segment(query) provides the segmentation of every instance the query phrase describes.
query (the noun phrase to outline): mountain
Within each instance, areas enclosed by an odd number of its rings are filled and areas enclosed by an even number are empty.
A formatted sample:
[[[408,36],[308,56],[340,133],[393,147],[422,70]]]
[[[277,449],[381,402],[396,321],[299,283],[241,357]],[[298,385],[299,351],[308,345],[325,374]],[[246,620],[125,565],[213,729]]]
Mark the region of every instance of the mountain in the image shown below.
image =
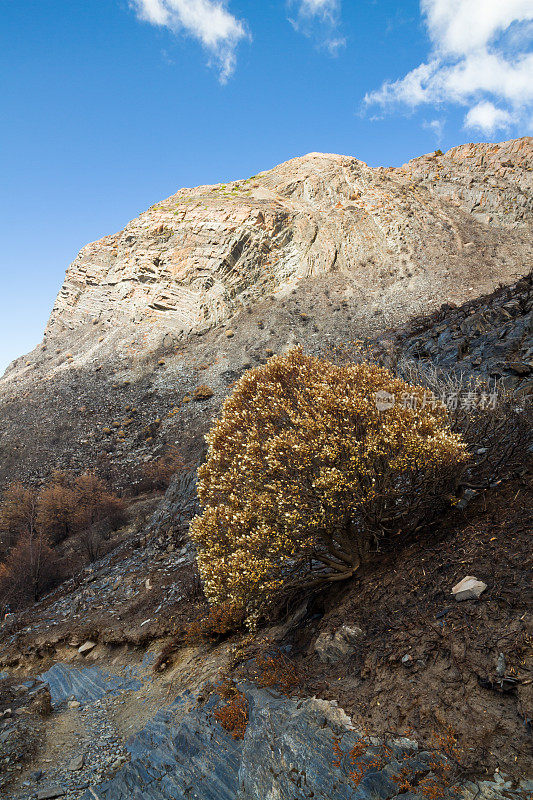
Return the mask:
[[[67,273],[40,347],[12,364],[0,382],[0,487],[16,478],[39,483],[57,466],[78,471],[95,468],[123,493],[123,513],[115,524],[98,521],[56,543],[57,573],[34,604],[3,605],[0,626],[0,795],[19,800],[65,797],[69,800],[288,798],[388,800],[529,800],[531,709],[533,705],[530,592],[532,486],[528,469],[528,397],[533,391],[533,279],[531,252],[532,139],[492,145],[469,145],[415,159],[399,169],[372,169],[353,158],[313,153],[242,182],[180,191],[133,221],[120,233],[84,248]],[[479,401],[488,414],[466,416],[464,431],[476,466],[489,477],[453,497],[438,526],[384,539],[371,562],[350,579],[289,599],[278,617],[253,631],[206,628],[207,607],[187,526],[198,509],[195,470],[203,448],[202,437],[234,382],[246,369],[299,342],[312,354],[352,354],[360,339],[377,360],[415,378],[423,374],[461,412]],[[176,445],[186,462],[163,494],[142,488],[141,470]],[[484,380],[502,380],[500,403],[491,407]],[[467,597],[452,592],[469,575],[482,592]],[[14,561],[15,586],[36,562],[31,548],[28,562]],[[458,388],[455,372],[482,382]]]
[[[400,168],[372,168],[352,157],[313,153],[247,179],[224,184],[186,189],[151,207],[121,231],[84,247],[67,271],[41,344],[30,354],[13,362],[0,382],[0,414],[4,423],[0,435],[0,483],[17,474],[40,477],[56,465],[78,469],[108,459],[127,468],[169,442],[179,442],[186,452],[197,455],[202,434],[233,379],[246,368],[298,340],[310,350],[382,331],[448,303],[457,305],[518,279],[531,269],[531,244],[533,139],[525,138],[497,144],[470,144],[416,158]],[[207,385],[214,396],[187,404],[199,385]]]

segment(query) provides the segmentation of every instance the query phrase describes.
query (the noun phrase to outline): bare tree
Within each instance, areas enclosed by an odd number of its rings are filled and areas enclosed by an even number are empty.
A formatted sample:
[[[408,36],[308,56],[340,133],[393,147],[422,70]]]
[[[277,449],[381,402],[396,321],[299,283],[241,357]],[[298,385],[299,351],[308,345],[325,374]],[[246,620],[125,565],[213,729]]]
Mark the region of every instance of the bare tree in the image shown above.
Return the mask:
[[[22,534],[5,561],[0,567],[0,602],[16,606],[22,606],[30,602],[36,602],[46,590],[61,578],[60,562],[56,554],[50,547],[43,534],[37,534],[33,536]]]
[[[34,536],[37,527],[38,509],[38,494],[36,490],[27,488],[20,482],[15,482],[8,486],[4,492],[0,506],[0,529],[10,535],[12,545],[20,535]]]

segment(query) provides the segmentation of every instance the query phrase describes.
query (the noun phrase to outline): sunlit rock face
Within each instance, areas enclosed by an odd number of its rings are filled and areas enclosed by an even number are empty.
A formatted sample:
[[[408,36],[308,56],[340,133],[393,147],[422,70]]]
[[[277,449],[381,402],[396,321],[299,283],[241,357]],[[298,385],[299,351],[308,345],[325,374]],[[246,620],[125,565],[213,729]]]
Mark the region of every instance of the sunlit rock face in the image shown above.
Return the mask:
[[[403,316],[441,299],[462,300],[520,274],[530,245],[526,227],[531,218],[532,139],[521,139],[498,145],[465,145],[440,156],[430,155],[415,159],[399,169],[373,169],[352,157],[316,153],[292,160],[254,177],[227,184],[184,189],[147,210],[120,232],[85,246],[68,270],[47,327],[48,337],[91,324],[121,329],[117,338],[123,346],[154,347],[167,330],[179,337],[206,330],[232,317],[237,311],[271,295],[282,297],[295,289],[305,291],[306,281],[335,273],[344,277],[369,300],[382,292],[384,305],[396,302]]]

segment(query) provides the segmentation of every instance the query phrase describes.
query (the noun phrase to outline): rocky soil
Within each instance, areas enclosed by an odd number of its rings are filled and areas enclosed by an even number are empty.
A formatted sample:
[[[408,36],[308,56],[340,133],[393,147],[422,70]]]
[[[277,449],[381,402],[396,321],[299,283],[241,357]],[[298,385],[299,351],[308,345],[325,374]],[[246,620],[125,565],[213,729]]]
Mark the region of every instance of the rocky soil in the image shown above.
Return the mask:
[[[395,357],[415,361],[421,366],[432,364],[439,370],[477,377],[488,384],[501,381],[516,391],[519,397],[533,394],[533,273],[530,273],[512,286],[502,286],[489,295],[482,296],[457,307],[445,304],[435,313],[411,320],[407,323],[372,340],[371,345],[376,354],[385,360]]]
[[[12,778],[21,774],[26,763],[35,756],[39,748],[39,742],[45,730],[44,720],[51,712],[51,698],[49,689],[45,683],[33,678],[18,680],[5,672],[0,674],[0,792],[7,792]]]
[[[183,482],[175,481],[147,527],[143,544],[109,555],[14,620],[2,632],[1,664],[11,677],[9,685],[48,686],[54,713],[43,718],[36,712],[22,716],[28,748],[5,751],[3,766],[12,782],[6,796],[25,800],[47,791],[60,790],[68,799],[142,797],[189,797],[184,788],[194,785],[190,765],[196,751],[206,757],[194,783],[197,798],[232,795],[235,786],[247,785],[243,798],[264,798],[269,775],[275,774],[283,791],[298,791],[289,783],[304,772],[313,779],[297,788],[326,797],[351,797],[328,755],[334,735],[312,716],[324,706],[301,705],[301,699],[315,696],[340,706],[345,725],[387,738],[406,734],[424,749],[436,733],[452,728],[464,753],[463,797],[469,798],[481,776],[489,780],[487,797],[517,790],[526,799],[527,787],[519,782],[530,774],[530,740],[533,711],[530,535],[533,525],[530,481],[525,476],[481,495],[450,516],[430,544],[419,537],[398,550],[393,542],[371,569],[345,587],[322,593],[292,609],[277,627],[262,629],[251,639],[237,635],[219,643],[178,649],[165,671],[153,673],[152,664],[169,636],[199,613],[204,604],[189,584],[192,554],[188,546],[174,545],[169,524],[183,506]],[[254,711],[244,745],[233,742],[194,698],[207,681],[214,682],[227,673],[245,687]],[[290,701],[252,688],[257,654],[273,648],[289,658],[299,677],[294,691],[300,700]],[[457,602],[450,591],[465,575],[474,575],[488,586],[479,599]],[[248,758],[274,736],[260,775]],[[270,733],[273,696],[276,718],[275,733]],[[0,731],[8,730],[12,741],[12,716]],[[392,796],[387,783],[377,793]],[[314,743],[305,753],[305,741]]]
[[[533,498],[531,479],[519,479],[475,498],[465,509],[456,511],[429,542],[424,536],[401,549],[393,542],[374,567],[351,586],[318,599],[287,642],[291,643],[310,686],[320,685],[319,696],[337,700],[355,721],[376,733],[415,730],[418,738],[428,741],[436,729],[450,726],[458,735],[471,768],[484,764],[486,770],[502,769],[518,776],[531,772],[531,738],[533,719],[533,620],[531,601]],[[467,576],[474,576],[488,586],[478,599],[456,601],[451,588]],[[345,626],[356,632],[332,648],[331,637]]]

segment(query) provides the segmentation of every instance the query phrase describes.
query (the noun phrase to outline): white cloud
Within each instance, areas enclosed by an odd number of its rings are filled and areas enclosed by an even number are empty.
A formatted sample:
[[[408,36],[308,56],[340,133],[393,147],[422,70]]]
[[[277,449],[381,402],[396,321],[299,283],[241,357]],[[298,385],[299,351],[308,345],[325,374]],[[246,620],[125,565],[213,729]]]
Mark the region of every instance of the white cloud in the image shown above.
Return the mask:
[[[340,20],[341,0],[289,0],[289,5],[296,8],[296,17],[289,19],[294,28],[307,36],[318,36],[322,44],[334,55],[346,44],[345,38],[338,35],[338,31]],[[318,23],[320,27],[316,28]]]
[[[443,136],[445,123],[443,119],[434,119],[429,121],[424,121],[422,124],[424,128],[430,131],[434,134],[437,144],[441,143]]]
[[[511,114],[507,111],[497,108],[494,104],[489,101],[482,101],[468,111],[465,120],[465,127],[472,129],[478,129],[484,132],[492,133],[502,129],[508,129],[512,121]]]
[[[433,47],[428,59],[399,80],[384,83],[381,88],[366,95],[365,103],[368,107],[377,104],[384,108],[402,105],[413,108],[426,104],[454,103],[470,107],[465,116],[465,127],[475,128],[489,135],[500,129],[523,123],[533,108],[533,53],[531,47],[533,0],[421,0],[421,8]]]
[[[221,81],[226,82],[235,69],[237,46],[241,40],[249,37],[244,23],[230,13],[224,0],[130,0],[140,18],[152,24],[166,27],[175,32],[185,32],[200,41],[218,67]]]
[[[426,18],[429,33],[436,46],[444,52],[460,56],[487,46],[494,37],[510,28],[513,23],[524,22],[533,19],[533,5],[531,0],[421,0],[421,9]]]
[[[323,16],[336,17],[339,12],[339,0],[300,0],[298,13],[304,16]]]

